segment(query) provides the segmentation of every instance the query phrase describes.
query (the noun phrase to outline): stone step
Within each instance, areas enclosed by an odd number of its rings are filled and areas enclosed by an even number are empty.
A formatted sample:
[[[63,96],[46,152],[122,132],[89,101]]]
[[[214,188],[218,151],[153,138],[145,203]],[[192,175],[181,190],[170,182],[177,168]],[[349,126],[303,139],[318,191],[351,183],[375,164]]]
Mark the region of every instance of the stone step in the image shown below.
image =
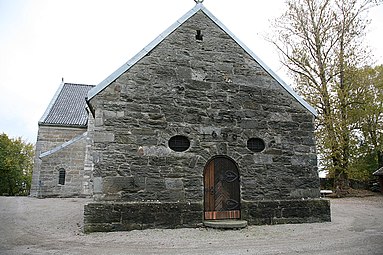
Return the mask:
[[[207,227],[219,229],[239,229],[247,227],[247,221],[243,220],[207,220],[203,222],[204,226]]]

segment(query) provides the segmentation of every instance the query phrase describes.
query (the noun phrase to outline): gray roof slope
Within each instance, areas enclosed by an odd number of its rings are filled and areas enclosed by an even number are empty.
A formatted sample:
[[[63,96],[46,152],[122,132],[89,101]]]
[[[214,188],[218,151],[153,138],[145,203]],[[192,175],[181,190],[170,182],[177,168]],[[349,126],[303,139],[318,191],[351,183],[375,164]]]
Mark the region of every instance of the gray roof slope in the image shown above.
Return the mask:
[[[129,69],[146,55],[152,50],[168,36],[187,20],[199,11],[203,12],[217,25],[225,32],[229,35],[258,63],[289,93],[302,105],[310,112],[317,117],[317,111],[310,105],[301,97],[287,84],[275,73],[260,59],[243,43],[221,22],[209,11],[204,6],[202,3],[197,3],[196,6],[189,11],[161,34],[138,53],[134,57],[124,64],[104,80],[95,87],[89,91],[87,99],[88,101],[91,99],[113,82],[120,76]]]
[[[93,85],[78,84],[68,83],[62,83],[51,101],[51,102],[39,122],[39,124],[47,125],[70,126],[86,126],[88,119],[88,114],[86,110],[86,98],[88,91],[94,87]]]

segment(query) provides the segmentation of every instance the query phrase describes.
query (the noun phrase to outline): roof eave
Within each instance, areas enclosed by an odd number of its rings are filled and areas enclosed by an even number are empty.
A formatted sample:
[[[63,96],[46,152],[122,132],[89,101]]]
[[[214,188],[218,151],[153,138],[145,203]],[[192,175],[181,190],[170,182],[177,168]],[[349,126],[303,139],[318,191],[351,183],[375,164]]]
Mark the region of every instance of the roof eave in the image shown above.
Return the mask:
[[[82,125],[74,124],[66,124],[50,123],[38,122],[38,126],[42,126],[55,127],[62,127],[66,128],[64,127],[71,128],[87,128],[87,124]]]

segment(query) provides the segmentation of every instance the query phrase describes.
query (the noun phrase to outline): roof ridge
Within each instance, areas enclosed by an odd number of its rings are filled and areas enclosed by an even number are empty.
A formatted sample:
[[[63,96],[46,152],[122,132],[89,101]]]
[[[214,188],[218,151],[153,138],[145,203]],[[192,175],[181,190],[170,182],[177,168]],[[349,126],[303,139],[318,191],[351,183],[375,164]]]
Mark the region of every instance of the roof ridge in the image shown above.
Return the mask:
[[[65,82],[64,85],[69,85],[84,86],[89,86],[94,87],[97,85],[85,84],[79,83],[75,83]]]

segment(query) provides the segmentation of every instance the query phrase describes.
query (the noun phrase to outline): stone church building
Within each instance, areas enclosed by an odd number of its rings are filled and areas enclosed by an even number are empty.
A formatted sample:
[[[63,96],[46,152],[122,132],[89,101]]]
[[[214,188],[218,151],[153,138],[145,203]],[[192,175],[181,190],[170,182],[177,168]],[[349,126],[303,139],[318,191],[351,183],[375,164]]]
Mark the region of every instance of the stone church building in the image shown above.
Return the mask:
[[[330,201],[320,199],[320,193],[314,132],[314,119],[317,112],[302,99],[199,2],[194,7],[135,56],[95,87],[78,85],[87,92],[78,96],[81,102],[75,105],[84,109],[84,122],[66,126],[54,125],[43,118],[40,124],[35,170],[33,194],[47,195],[51,192],[57,195],[68,190],[79,195],[93,195],[93,200],[84,207],[85,231],[111,231],[153,228],[194,227],[204,222],[228,219],[245,221],[249,224],[271,224],[330,221]],[[58,138],[70,128],[74,133],[66,139]],[[61,170],[66,170],[65,184],[60,184]],[[77,178],[66,179],[75,172]],[[75,168],[70,167],[75,161],[79,163]],[[51,131],[51,136],[45,137]]]
[[[39,126],[37,139],[33,174],[32,179],[31,196],[40,197],[59,197],[90,196],[92,193],[91,185],[92,163],[89,157],[90,153],[87,139],[88,115],[85,98],[89,90],[94,87],[89,85],[65,83],[63,82],[58,89],[51,102],[39,122]]]

